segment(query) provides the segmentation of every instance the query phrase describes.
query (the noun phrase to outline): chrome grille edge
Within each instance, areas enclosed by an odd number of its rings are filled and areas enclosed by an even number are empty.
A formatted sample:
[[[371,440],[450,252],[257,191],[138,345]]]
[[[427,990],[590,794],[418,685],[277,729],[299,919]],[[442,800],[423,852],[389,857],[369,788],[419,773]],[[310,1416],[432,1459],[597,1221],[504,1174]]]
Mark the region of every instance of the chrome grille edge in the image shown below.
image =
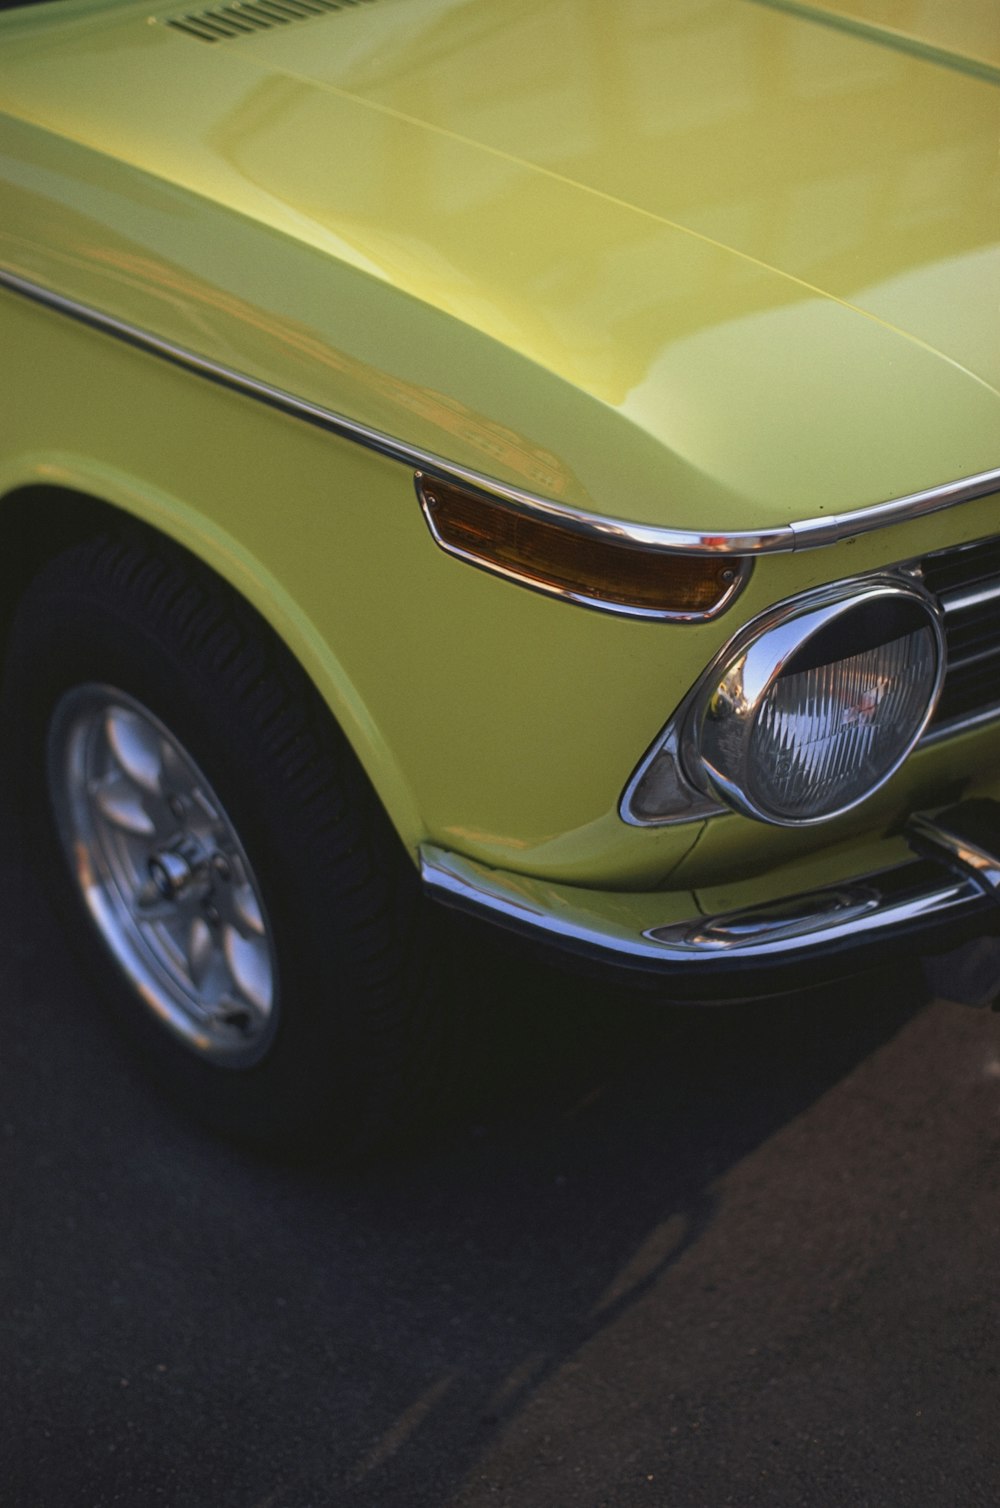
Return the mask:
[[[1000,717],[1000,535],[936,552],[923,557],[919,564],[924,584],[936,596],[943,611],[948,658],[944,686],[926,738],[936,738]]]

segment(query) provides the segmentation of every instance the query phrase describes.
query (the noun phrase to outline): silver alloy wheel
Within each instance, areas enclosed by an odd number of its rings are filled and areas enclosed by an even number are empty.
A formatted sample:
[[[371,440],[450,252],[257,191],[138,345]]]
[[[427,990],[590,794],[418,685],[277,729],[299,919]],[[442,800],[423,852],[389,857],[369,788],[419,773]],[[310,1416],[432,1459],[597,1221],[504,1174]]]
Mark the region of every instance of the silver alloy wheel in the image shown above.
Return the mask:
[[[145,1005],[192,1051],[222,1066],[241,1068],[259,1061],[274,1038],[278,1011],[277,969],[273,937],[259,885],[234,826],[205,775],[174,735],[140,702],[111,686],[90,683],[67,692],[55,707],[48,739],[48,781],[58,828],[73,876],[102,939]]]

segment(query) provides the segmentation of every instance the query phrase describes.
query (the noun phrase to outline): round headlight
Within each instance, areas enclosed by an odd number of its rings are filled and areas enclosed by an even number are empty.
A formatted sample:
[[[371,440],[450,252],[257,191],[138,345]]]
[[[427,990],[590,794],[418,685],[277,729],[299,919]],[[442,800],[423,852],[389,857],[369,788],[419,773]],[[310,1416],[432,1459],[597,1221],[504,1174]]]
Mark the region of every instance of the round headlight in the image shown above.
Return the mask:
[[[944,640],[936,605],[914,585],[870,581],[845,583],[775,609],[741,636],[699,690],[684,731],[683,756],[687,777],[722,802],[743,813],[771,823],[797,825],[826,821],[857,805],[890,778],[916,743],[933,713],[944,671]]]

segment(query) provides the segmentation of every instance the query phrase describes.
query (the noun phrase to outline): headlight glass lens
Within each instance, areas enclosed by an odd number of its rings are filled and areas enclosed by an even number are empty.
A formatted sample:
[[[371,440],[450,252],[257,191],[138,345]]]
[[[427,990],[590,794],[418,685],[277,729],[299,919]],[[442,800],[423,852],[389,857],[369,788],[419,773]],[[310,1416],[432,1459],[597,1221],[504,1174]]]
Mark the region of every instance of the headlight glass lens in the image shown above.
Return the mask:
[[[762,701],[750,735],[747,766],[751,798],[760,811],[787,822],[816,820],[852,806],[879,785],[906,755],[924,721],[937,679],[938,653],[936,636],[929,626],[843,659],[798,670],[793,663],[773,681]]]
[[[874,792],[898,767],[922,733],[932,713],[943,677],[944,641],[936,606],[916,585],[885,581],[841,583],[770,611],[745,630],[703,684],[684,720],[682,747],[686,776],[696,787],[743,814],[782,826],[824,821],[846,811]],[[633,800],[644,796],[641,781]]]

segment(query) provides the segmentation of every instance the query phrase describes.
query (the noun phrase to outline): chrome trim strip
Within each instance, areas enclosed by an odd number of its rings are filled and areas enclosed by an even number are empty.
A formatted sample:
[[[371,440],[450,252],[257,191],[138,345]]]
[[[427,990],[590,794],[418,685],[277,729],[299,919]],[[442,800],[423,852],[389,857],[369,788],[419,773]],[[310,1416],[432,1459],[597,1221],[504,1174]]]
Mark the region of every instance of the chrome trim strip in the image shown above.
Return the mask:
[[[969,874],[1000,901],[1000,855],[993,854],[982,844],[947,826],[947,814],[932,819],[923,813],[916,813],[909,820],[906,832],[924,846],[938,851],[952,868]]]
[[[1000,701],[986,708],[980,709],[973,713],[960,714],[952,719],[933,725],[923,736],[918,746],[918,750],[932,745],[946,738],[975,731],[1000,718]]]
[[[956,588],[950,591],[943,591],[937,595],[946,616],[951,614],[986,605],[995,601],[1000,602],[1000,580],[993,580],[985,584],[964,588]]]
[[[1000,467],[950,483],[944,484],[868,507],[825,517],[794,522],[788,526],[794,538],[793,550],[810,549],[834,543],[898,523],[911,521],[951,507],[987,496],[1000,489]]]
[[[1000,468],[869,506],[831,515],[804,519],[760,531],[690,531],[634,523],[559,504],[420,449],[355,420],[221,364],[103,312],[48,289],[1,267],[0,286],[244,395],[413,468],[447,480],[455,480],[577,531],[656,550],[707,555],[752,555],[789,552],[820,547],[978,499],[1000,489]]]
[[[708,979],[714,968],[790,963],[854,942],[873,942],[913,926],[956,922],[979,909],[993,915],[982,884],[972,875],[959,876],[944,866],[920,860],[786,902],[792,921],[780,919],[780,905],[764,906],[716,917],[699,915],[692,896],[689,921],[641,931],[596,918],[587,905],[588,891],[571,886],[548,884],[482,866],[431,845],[422,845],[419,856],[423,888],[437,902],[576,954],[654,970],[685,967]]]
[[[973,666],[997,658],[1000,651],[1000,644],[995,643],[974,651],[964,651],[958,656],[952,658],[949,663],[949,669],[964,672]]]
[[[753,959],[804,953],[869,934],[876,938],[919,921],[941,920],[970,904],[982,902],[984,892],[974,879],[952,876],[896,898],[879,891],[880,876],[867,877],[862,888],[870,892],[866,906],[861,898],[839,908],[824,906],[817,891],[814,926],[801,917],[796,928],[779,929],[763,917],[755,932],[751,909],[714,918],[697,918],[684,941],[678,939],[679,928],[656,929],[645,935],[671,942],[679,951],[704,958],[710,951],[732,960],[749,961]]]
[[[680,733],[696,692],[702,681],[700,676],[655,741],[645,753],[628,780],[619,802],[618,814],[626,825],[639,827],[680,825],[700,821],[713,816],[732,815],[731,809],[706,791],[699,790],[688,778],[684,770],[681,756]],[[643,817],[635,809],[635,800],[639,787],[653,763],[661,766],[660,785],[669,804],[657,817]]]

